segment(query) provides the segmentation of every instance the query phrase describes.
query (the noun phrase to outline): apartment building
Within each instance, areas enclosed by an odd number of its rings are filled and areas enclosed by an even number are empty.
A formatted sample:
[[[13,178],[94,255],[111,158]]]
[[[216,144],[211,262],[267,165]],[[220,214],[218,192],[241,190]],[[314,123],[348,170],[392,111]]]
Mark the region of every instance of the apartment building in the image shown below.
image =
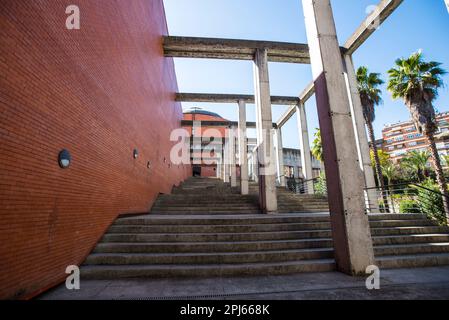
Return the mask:
[[[406,156],[407,153],[413,151],[423,151],[428,149],[428,147],[425,136],[417,131],[413,122],[410,119],[409,121],[397,123],[385,126],[382,132],[383,139],[382,148],[385,152],[389,154],[392,161],[396,163]],[[436,118],[438,125],[438,130],[436,134],[437,149],[441,155],[449,155],[449,112],[442,113],[437,114]]]

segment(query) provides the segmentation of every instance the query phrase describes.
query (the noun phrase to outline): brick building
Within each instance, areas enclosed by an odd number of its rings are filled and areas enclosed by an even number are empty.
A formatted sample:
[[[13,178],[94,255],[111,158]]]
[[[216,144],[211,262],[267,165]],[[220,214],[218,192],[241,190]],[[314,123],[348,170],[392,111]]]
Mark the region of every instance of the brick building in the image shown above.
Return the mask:
[[[230,121],[217,114],[198,107],[194,107],[188,109],[183,112],[183,128],[187,130],[189,134],[189,138],[186,142],[190,145],[192,166],[192,174],[205,177],[214,177],[217,173],[217,158],[222,151],[223,141],[226,129],[230,126]],[[199,140],[196,142],[195,137]]]

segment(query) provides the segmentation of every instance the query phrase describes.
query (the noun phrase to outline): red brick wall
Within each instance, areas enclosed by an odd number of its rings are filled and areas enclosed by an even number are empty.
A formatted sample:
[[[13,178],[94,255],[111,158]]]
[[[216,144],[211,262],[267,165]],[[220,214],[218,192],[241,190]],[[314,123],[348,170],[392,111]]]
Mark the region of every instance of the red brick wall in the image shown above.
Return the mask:
[[[172,129],[179,127],[182,116],[180,105],[174,102],[174,94],[177,90],[173,61],[164,57],[160,39],[167,31],[162,0],[75,0],[81,11],[81,30],[68,31],[65,27],[66,7],[75,2],[62,0],[1,0],[0,5],[0,267],[0,298],[23,298],[30,297],[64,280],[66,266],[81,263],[108,227],[119,214],[147,212],[158,194],[170,192],[172,187],[192,174],[190,166],[169,166],[170,141],[169,136]],[[57,162],[58,153],[64,147],[72,153],[72,164],[68,170],[60,169]],[[132,155],[134,147],[139,150],[139,157],[135,160]],[[146,165],[149,160],[152,165],[150,171]]]

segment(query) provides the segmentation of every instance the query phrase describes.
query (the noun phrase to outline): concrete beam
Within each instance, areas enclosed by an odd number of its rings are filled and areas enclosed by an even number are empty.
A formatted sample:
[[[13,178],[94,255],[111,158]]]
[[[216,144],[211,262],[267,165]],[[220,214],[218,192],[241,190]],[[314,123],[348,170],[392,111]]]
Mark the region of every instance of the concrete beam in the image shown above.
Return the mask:
[[[312,81],[303,91],[299,96],[298,101],[299,99],[298,104],[292,106],[288,108],[288,110],[281,116],[277,122],[276,122],[278,127],[280,128],[285,125],[286,122],[295,114],[297,105],[303,105],[312,97],[315,92],[314,84]]]
[[[309,43],[313,77],[315,85],[318,114],[323,143],[323,147],[332,232],[337,268],[341,271],[352,275],[365,274],[366,268],[374,263],[374,258],[372,241],[368,218],[365,212],[364,189],[364,178],[359,166],[350,106],[344,75],[344,69],[335,26],[330,0],[302,0],[304,11],[308,43]]]
[[[356,51],[376,30],[380,26],[401,4],[404,0],[382,0],[377,6],[377,8],[371,13],[346,42],[344,46],[347,50],[346,54],[350,55]]]
[[[194,102],[217,103],[239,103],[240,100],[246,104],[254,104],[255,100],[254,95],[232,94],[214,94],[192,93],[177,93],[175,101],[180,102]],[[271,101],[272,105],[295,105],[299,103],[299,97],[272,96]]]
[[[253,60],[257,49],[267,49],[268,61],[273,62],[282,62],[308,64],[310,62],[308,48],[307,44],[277,42],[248,40],[209,38],[183,37],[165,36],[163,39],[164,55],[168,57],[200,58],[219,59],[246,60]]]
[[[343,55],[351,55],[375,32],[376,28],[382,24],[399,6],[404,0],[383,0],[377,5],[377,9],[368,17],[365,20],[346,42],[344,48],[339,50],[344,51]],[[304,103],[314,94],[314,83],[312,82],[306,86],[300,97],[301,102]],[[296,109],[295,106],[291,106],[286,112],[277,122],[278,127],[282,127],[293,115]]]
[[[233,126],[237,127],[239,122],[235,121],[194,121],[201,124],[201,127],[229,127]],[[189,120],[182,120],[181,122],[181,126],[193,126],[193,121]],[[247,122],[246,124],[247,128],[256,128],[256,122]],[[277,127],[276,123],[272,123],[272,126],[275,130]]]
[[[309,181],[313,179],[312,158],[310,144],[305,106],[301,105],[302,106],[297,106],[297,114],[298,130],[301,154],[302,173],[305,180],[308,181],[306,193],[310,194],[314,194],[314,190],[313,181]]]

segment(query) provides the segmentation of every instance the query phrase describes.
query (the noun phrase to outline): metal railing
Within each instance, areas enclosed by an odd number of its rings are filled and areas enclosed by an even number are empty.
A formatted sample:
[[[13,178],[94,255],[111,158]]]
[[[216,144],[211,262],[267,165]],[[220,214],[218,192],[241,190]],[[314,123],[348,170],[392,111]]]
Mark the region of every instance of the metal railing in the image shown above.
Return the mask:
[[[327,187],[325,183],[324,184],[320,183],[320,179],[317,178],[306,180],[290,177],[285,177],[286,183],[286,189],[294,193],[299,194],[314,194],[323,196],[327,197]]]
[[[445,221],[445,213],[443,203],[443,199],[444,195],[437,190],[424,185],[412,182],[413,183],[404,183],[393,185],[386,185],[383,190],[379,187],[365,189],[366,193],[372,192],[376,193],[370,198],[374,198],[374,204],[366,195],[367,207],[367,211],[371,212],[390,213],[418,213],[427,215],[430,218],[435,219],[442,223]],[[387,202],[387,206],[384,205],[384,198]]]

